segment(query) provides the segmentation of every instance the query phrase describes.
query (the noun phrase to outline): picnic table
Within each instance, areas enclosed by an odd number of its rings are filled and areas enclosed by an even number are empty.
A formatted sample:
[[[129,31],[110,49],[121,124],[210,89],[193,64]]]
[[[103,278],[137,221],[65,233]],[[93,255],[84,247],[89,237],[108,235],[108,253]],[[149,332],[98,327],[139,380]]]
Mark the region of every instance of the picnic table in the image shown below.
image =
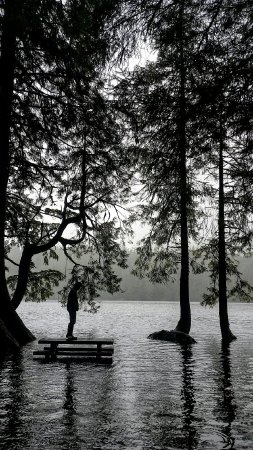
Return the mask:
[[[112,356],[114,352],[114,340],[110,338],[100,338],[92,339],[80,338],[73,340],[66,339],[60,338],[47,338],[43,339],[40,339],[37,344],[44,345],[44,349],[35,350],[33,353],[34,356],[44,356],[46,360],[51,360],[55,361],[58,357],[64,357],[85,358],[94,359],[97,361],[99,361],[110,358],[112,361]]]

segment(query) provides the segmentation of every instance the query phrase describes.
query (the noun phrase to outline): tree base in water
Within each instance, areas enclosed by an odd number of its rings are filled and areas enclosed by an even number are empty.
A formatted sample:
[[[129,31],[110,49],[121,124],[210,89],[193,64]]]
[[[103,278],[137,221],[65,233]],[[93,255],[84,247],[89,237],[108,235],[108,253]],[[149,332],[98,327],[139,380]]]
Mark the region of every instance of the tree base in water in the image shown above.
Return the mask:
[[[0,318],[0,336],[1,348],[1,352],[7,351],[11,351],[15,350],[19,348],[19,344],[17,340],[13,337],[6,327],[3,321]]]
[[[14,309],[10,307],[7,312],[4,316],[0,316],[0,349],[1,353],[7,352],[11,352],[16,350],[23,345],[35,340],[35,336],[27,329],[23,322]]]
[[[151,333],[148,337],[149,339],[158,340],[168,341],[181,344],[191,344],[196,343],[196,340],[189,335],[180,331],[173,330],[167,331],[169,330],[162,330],[157,332]]]
[[[237,337],[233,335],[231,331],[228,332],[228,333],[223,336],[222,337],[222,343],[224,344],[228,344],[233,341],[237,339]]]

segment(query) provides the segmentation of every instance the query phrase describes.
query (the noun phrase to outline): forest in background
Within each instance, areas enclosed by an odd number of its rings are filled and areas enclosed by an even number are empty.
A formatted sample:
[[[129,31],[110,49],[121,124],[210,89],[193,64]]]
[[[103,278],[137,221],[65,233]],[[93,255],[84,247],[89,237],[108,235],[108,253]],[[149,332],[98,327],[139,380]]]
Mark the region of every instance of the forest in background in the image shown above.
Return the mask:
[[[113,300],[150,301],[178,301],[179,293],[179,271],[175,278],[175,282],[170,281],[166,284],[158,283],[151,283],[147,277],[140,279],[131,273],[137,256],[136,251],[130,250],[128,260],[128,266],[125,270],[115,266],[115,273],[122,279],[120,284],[122,292],[118,292],[113,294],[103,291],[100,292],[100,296],[96,300]],[[74,265],[67,260],[62,250],[59,248],[57,251],[59,258],[58,260],[51,259],[48,266],[45,266],[41,255],[35,255],[34,260],[37,270],[43,270],[48,269],[59,270],[64,276],[66,273],[66,281],[59,282],[59,286],[54,288],[54,294],[49,297],[49,301],[55,299],[60,300],[61,297],[59,292],[70,277],[70,273]],[[190,270],[190,295],[191,301],[201,302],[203,294],[206,290],[209,284],[209,273],[207,272],[200,274],[193,274]],[[239,269],[244,277],[248,282],[252,282],[252,273],[253,257],[241,258],[239,264]],[[11,258],[18,261],[21,255],[21,251],[16,247],[11,250]],[[17,272],[12,264],[7,262],[8,272],[8,276],[15,275]],[[239,301],[235,297],[232,301]],[[84,257],[83,263],[87,262]]]

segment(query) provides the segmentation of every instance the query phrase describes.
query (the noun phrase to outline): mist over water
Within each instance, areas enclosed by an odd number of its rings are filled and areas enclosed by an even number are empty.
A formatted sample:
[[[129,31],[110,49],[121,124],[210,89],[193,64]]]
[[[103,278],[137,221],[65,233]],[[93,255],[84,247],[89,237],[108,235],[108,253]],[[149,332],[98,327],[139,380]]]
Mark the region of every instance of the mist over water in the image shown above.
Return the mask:
[[[101,310],[95,315],[79,312],[74,333],[80,337],[113,337],[115,351],[112,365],[81,362],[66,362],[60,361],[45,363],[33,359],[32,353],[38,342],[30,343],[17,354],[0,362],[0,448],[8,450],[25,450],[48,449],[52,450],[113,449],[146,450],[185,449],[222,449],[253,450],[253,351],[252,324],[253,304],[229,304],[231,329],[238,339],[227,348],[222,348],[221,343],[217,309],[205,309],[196,303],[192,305],[192,335],[199,343],[185,350],[176,344],[147,340],[148,333],[162,329],[171,329],[176,325],[179,314],[178,303],[152,302],[101,302]],[[68,320],[67,312],[56,301],[41,304],[24,303],[19,310],[21,317],[38,338],[47,337],[65,337]]]

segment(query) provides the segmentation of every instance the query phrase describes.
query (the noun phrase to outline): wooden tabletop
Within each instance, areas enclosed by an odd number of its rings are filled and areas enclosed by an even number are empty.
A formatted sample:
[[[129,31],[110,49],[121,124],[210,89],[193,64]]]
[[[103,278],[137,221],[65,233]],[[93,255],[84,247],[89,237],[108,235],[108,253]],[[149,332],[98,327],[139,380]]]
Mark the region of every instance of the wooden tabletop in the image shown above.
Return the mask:
[[[44,338],[46,339],[41,339],[37,342],[40,344],[70,344],[71,342],[71,345],[76,344],[105,344],[112,345],[115,341],[111,338],[101,338],[91,339],[85,338],[75,339],[55,338]]]

